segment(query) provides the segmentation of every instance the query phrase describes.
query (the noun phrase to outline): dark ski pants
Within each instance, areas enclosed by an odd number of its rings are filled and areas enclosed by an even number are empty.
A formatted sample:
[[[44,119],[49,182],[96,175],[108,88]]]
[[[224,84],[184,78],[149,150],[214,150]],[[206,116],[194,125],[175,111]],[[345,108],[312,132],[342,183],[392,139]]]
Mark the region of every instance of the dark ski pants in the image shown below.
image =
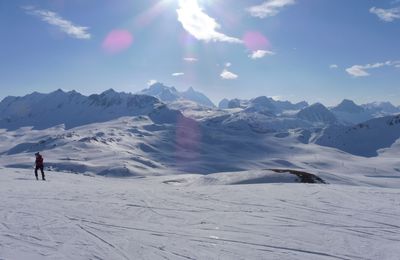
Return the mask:
[[[42,180],[45,180],[44,167],[42,166],[36,166],[35,171],[35,175],[37,180],[38,178],[38,170],[40,169],[42,176]]]

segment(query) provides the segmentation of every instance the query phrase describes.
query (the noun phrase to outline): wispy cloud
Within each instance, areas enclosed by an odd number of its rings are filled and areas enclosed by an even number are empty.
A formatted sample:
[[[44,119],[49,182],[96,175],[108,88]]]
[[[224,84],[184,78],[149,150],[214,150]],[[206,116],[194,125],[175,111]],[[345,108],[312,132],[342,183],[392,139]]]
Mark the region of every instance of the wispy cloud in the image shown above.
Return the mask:
[[[207,15],[199,5],[197,0],[179,0],[179,10],[177,8],[178,20],[182,25],[184,29],[197,39],[208,42],[211,41],[220,42],[239,43],[243,43],[240,39],[228,36],[222,33],[217,31],[221,26],[217,23],[215,19]]]
[[[231,72],[226,69],[224,69],[220,75],[221,78],[224,79],[229,80],[233,80],[238,78],[238,75],[233,73],[234,72]]]
[[[195,62],[199,61],[198,60],[197,58],[190,57],[186,57],[182,59],[187,62],[192,62],[190,63]]]
[[[32,6],[25,6],[21,8],[24,9],[27,14],[35,16],[39,18],[43,21],[58,28],[63,32],[72,37],[78,39],[90,39],[91,35],[88,31],[89,27],[79,26],[74,24],[70,21],[66,20],[56,13],[51,11],[42,9],[38,9]]]
[[[398,61],[388,61],[384,62],[380,62],[372,64],[360,65],[353,65],[353,66],[346,69],[346,72],[352,76],[357,77],[363,77],[370,76],[370,73],[368,73],[368,70],[379,68],[386,66],[397,66],[400,62]]]
[[[232,65],[232,63],[228,62],[226,64],[225,62],[225,67],[231,67]]]
[[[182,76],[185,74],[182,72],[176,72],[178,73],[173,73],[172,76],[177,77]]]
[[[337,69],[340,67],[336,64],[332,64],[328,67],[331,69]]]
[[[254,51],[248,56],[252,59],[258,59],[262,58],[266,56],[270,56],[275,55],[275,53],[271,51],[263,50],[258,50]]]
[[[397,19],[400,19],[400,7],[393,8],[389,9],[385,9],[373,7],[368,11],[376,15],[382,20],[386,22],[392,22]]]
[[[259,5],[252,6],[246,9],[252,16],[260,18],[264,18],[274,16],[278,14],[281,10],[282,8],[295,4],[296,0],[268,0]]]

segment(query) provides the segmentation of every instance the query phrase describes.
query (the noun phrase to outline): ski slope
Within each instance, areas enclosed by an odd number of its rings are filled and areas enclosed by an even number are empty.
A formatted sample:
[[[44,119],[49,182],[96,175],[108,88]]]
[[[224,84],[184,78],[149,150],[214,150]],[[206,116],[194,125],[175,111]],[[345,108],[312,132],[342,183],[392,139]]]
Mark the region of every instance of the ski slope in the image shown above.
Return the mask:
[[[52,172],[47,173],[48,181],[35,181],[30,170],[0,168],[0,181],[1,185],[0,230],[0,259],[150,259],[397,259],[400,254],[400,189],[365,186],[304,184],[292,183],[288,177],[285,183],[266,184],[230,185],[200,181],[201,175],[164,176],[126,179]],[[225,183],[229,180],[230,173],[224,175]]]

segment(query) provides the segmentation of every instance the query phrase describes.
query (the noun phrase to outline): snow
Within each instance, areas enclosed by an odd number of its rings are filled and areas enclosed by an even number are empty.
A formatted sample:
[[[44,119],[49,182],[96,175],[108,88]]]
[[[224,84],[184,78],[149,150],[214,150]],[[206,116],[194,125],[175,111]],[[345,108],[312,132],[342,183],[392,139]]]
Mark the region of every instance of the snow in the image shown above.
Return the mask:
[[[296,114],[298,118],[312,122],[326,125],[327,124],[334,124],[338,121],[334,114],[323,105],[320,103],[316,103],[312,105],[303,109]]]
[[[187,91],[180,92],[174,87],[168,87],[161,83],[157,82],[146,89],[144,89],[137,94],[148,95],[155,97],[164,102],[169,103],[177,101],[191,101],[201,106],[210,108],[214,108],[216,106],[212,102],[207,96],[200,92],[195,90],[191,87],[186,90]]]
[[[88,172],[110,176],[135,176],[170,175],[171,171],[175,173],[191,173],[202,174],[272,168],[284,168],[301,169],[315,173],[329,173],[329,177],[344,174],[343,178],[349,178],[347,174],[375,173],[376,169],[384,176],[394,175],[400,166],[397,154],[400,148],[395,144],[399,136],[398,124],[390,124],[393,120],[378,120],[368,128],[352,129],[345,135],[339,135],[348,128],[337,130],[330,128],[320,130],[312,128],[305,122],[294,119],[269,118],[261,114],[251,114],[240,112],[233,115],[226,114],[218,117],[199,121],[184,117],[175,117],[173,112],[170,120],[166,120],[170,116],[162,113],[146,116],[125,117],[101,123],[94,123],[66,130],[62,125],[44,130],[33,130],[29,127],[21,128],[15,131],[3,131],[0,135],[0,165],[26,169],[32,167],[32,155],[39,150],[44,154],[48,166],[60,171],[84,173]],[[375,153],[371,159],[369,154],[362,156],[358,153],[362,147],[370,153]],[[354,155],[343,151],[347,147],[361,148],[357,150],[350,150]],[[330,133],[339,134],[337,138],[330,137]],[[348,146],[339,146],[344,140]],[[331,143],[323,142],[330,139]]]
[[[200,121],[201,121],[212,118],[218,116],[228,114],[228,112],[226,111],[200,105],[197,103],[193,101],[187,100],[181,100],[183,99],[168,103],[168,107],[172,109],[181,111],[184,116]]]
[[[337,126],[327,127],[322,134],[315,142],[316,144],[337,148],[352,154],[368,157],[377,156],[380,149],[389,147],[396,142],[396,140],[400,138],[400,116],[389,116],[385,117],[372,119],[364,123],[351,127]]]
[[[397,259],[400,252],[400,115],[375,118],[357,125],[347,126],[336,120],[334,113],[351,113],[359,115],[358,106],[348,100],[339,112],[319,104],[309,106],[303,103],[294,104],[265,97],[228,101],[229,109],[206,107],[198,102],[180,97],[164,104],[152,96],[115,92],[111,89],[98,95],[84,96],[76,92],[55,91],[49,94],[33,93],[24,97],[9,97],[0,102],[0,260],[39,259]],[[33,172],[33,154],[38,151],[44,155],[47,181],[36,181]],[[173,92],[173,88],[157,85],[151,89]],[[317,180],[317,184],[301,183],[304,176]]]
[[[11,99],[7,97],[4,102],[0,102],[0,128],[15,130],[21,127],[30,126],[36,129],[44,129],[58,125],[64,124],[66,128],[71,128],[97,122],[104,122],[124,116],[150,115],[168,114],[169,120],[176,121],[170,117],[173,115],[180,116],[180,111],[172,111],[164,104],[154,97],[143,95],[135,95],[121,92],[120,94],[111,89],[98,95],[94,94],[87,97],[73,91],[69,92],[64,92],[60,90],[47,94],[34,93],[20,98]]]
[[[400,252],[399,244],[400,232],[400,189],[343,185],[291,184],[211,185],[199,182],[177,185],[171,182],[171,177],[123,178],[108,178],[52,172],[47,172],[49,182],[35,181],[31,170],[9,169],[0,169],[0,175],[2,206],[0,210],[0,259],[186,259],[386,259],[397,259]],[[172,177],[179,180],[192,179],[192,174]]]
[[[228,108],[229,100],[225,98],[221,100],[218,105],[218,108],[222,109],[226,109]]]
[[[343,124],[348,125],[352,125],[361,123],[374,118],[382,117],[395,114],[400,113],[400,109],[396,108],[394,105],[389,102],[376,102],[360,105],[355,104],[353,101],[345,99],[340,104],[333,108],[331,110],[339,120]]]
[[[273,98],[264,96],[260,96],[250,100],[232,99],[233,100],[224,99],[220,101],[219,107],[220,109],[237,108],[241,108],[246,110],[249,112],[267,112],[265,111],[271,112],[277,115],[285,112],[291,110],[299,110],[308,107],[308,103],[304,101],[294,104],[288,101],[274,100]]]
[[[211,107],[211,108],[215,107],[215,106],[209,98],[200,92],[196,91],[193,87],[191,87],[186,90],[187,91],[181,92],[181,94],[182,98],[193,101],[200,105],[207,107]]]
[[[332,108],[332,111],[337,112],[358,113],[360,113],[364,112],[364,108],[361,106],[359,106],[352,101],[353,100],[344,99],[341,103],[336,106],[337,107]]]
[[[375,117],[379,116],[383,116],[387,115],[396,114],[400,113],[400,106],[397,107],[392,104],[393,103],[387,102],[371,102],[373,103],[369,103],[362,105],[365,109],[369,110],[373,114],[375,114]]]

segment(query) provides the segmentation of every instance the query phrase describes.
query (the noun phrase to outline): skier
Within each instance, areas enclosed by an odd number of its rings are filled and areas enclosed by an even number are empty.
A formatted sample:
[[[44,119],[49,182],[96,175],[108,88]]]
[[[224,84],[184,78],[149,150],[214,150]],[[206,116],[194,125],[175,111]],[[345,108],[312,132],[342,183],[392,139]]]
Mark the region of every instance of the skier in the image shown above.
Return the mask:
[[[36,158],[35,163],[35,174],[37,181],[38,179],[38,170],[40,169],[42,176],[42,180],[45,180],[44,167],[43,159],[42,155],[38,152],[36,153],[35,154]]]

